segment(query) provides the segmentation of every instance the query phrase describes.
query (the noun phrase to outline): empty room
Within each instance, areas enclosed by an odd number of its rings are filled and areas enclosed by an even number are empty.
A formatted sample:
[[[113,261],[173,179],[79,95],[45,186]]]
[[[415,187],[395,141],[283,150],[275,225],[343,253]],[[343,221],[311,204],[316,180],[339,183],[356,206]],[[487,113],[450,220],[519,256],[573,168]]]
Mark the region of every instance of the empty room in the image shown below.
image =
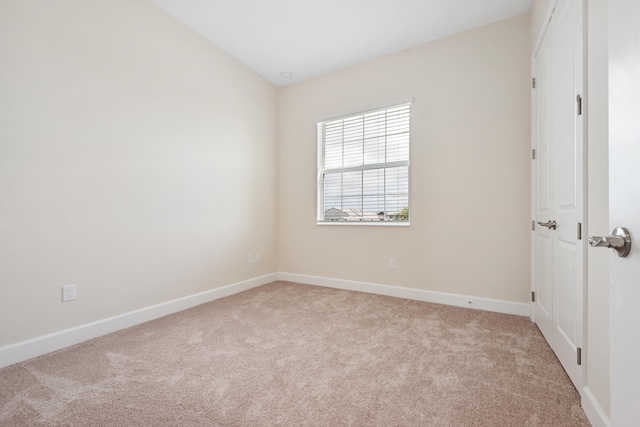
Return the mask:
[[[640,2],[633,0],[265,0],[227,1],[217,0],[0,0],[0,426],[636,426],[640,388],[634,357],[638,351],[640,253],[634,250],[634,230],[640,230],[638,161],[640,98]]]

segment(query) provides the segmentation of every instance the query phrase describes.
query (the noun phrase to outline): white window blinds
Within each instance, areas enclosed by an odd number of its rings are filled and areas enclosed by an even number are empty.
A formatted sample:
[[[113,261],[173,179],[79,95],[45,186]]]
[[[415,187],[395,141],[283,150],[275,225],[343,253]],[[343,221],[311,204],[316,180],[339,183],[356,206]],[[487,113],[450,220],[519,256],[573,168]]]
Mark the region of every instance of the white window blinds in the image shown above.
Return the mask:
[[[410,103],[333,119],[318,123],[318,206],[317,219],[318,223],[354,222],[361,223],[409,223],[409,213]]]

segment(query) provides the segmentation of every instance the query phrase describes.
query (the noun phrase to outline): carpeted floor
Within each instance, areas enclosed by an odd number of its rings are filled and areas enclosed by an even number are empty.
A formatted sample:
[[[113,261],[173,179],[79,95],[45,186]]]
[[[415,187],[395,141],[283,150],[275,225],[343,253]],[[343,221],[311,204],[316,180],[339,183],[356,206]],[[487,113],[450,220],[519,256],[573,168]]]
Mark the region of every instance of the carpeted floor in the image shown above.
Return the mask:
[[[285,282],[276,282],[0,370],[0,426],[460,426],[590,426],[579,404],[579,396],[535,325],[527,318]]]

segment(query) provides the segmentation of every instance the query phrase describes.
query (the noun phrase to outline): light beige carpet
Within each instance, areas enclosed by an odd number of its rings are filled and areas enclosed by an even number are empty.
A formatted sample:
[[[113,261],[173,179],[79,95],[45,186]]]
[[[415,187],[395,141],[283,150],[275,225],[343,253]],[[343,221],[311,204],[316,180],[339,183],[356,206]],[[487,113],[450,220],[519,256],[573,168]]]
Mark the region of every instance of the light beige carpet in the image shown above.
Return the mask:
[[[277,282],[0,370],[0,426],[453,426],[589,426],[579,404],[579,396],[536,327],[527,318],[285,282]]]

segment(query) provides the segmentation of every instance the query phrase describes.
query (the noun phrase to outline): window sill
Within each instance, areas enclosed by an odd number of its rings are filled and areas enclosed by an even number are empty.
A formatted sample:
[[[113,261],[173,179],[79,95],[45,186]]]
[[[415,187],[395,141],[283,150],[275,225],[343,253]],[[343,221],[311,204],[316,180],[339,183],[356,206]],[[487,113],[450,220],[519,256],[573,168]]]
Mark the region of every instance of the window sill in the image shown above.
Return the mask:
[[[316,225],[323,226],[355,226],[360,227],[364,226],[383,227],[405,227],[410,226],[410,221],[345,221],[318,221]]]

